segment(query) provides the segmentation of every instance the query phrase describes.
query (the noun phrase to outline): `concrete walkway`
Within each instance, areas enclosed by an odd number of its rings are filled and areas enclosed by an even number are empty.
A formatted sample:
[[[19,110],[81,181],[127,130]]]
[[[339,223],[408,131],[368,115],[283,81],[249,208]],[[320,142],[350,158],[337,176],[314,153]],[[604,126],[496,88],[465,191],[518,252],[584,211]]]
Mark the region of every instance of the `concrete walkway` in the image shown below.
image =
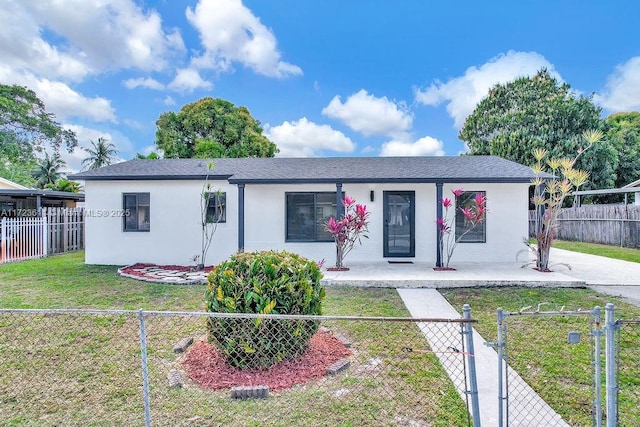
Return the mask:
[[[489,427],[498,426],[498,360],[497,353],[491,348],[484,345],[485,340],[475,330],[473,335],[474,341],[475,359],[478,383],[480,414],[480,419],[482,427]],[[443,318],[454,319],[462,317],[435,289],[397,289],[398,292],[413,318]],[[554,426],[568,426],[556,412],[543,400],[518,376],[514,377],[510,375],[510,387],[514,390],[518,390],[521,399],[528,399],[526,407],[537,409],[529,414],[522,414],[517,420],[512,413],[509,425],[514,426],[537,426],[535,416],[541,412],[547,415],[545,421]],[[425,332],[425,336],[434,347],[433,341],[440,342],[441,338],[431,337]],[[447,364],[438,353],[436,353],[441,359],[444,368],[447,369]]]

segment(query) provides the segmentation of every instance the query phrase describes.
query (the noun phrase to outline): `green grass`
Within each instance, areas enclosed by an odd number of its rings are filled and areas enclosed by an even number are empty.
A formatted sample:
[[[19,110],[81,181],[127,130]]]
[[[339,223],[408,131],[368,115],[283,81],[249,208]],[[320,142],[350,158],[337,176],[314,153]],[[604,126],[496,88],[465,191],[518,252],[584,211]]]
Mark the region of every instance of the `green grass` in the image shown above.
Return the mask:
[[[556,248],[577,252],[602,256],[621,260],[640,263],[640,250],[636,249],[607,245],[569,241],[558,241],[560,240],[554,242],[552,246]]]
[[[120,277],[116,275],[117,266],[96,266],[84,265],[84,252],[77,252],[63,255],[58,255],[40,260],[33,260],[0,265],[0,308],[78,308],[134,310],[140,308],[151,310],[203,310],[204,286],[180,286],[153,284]]]
[[[413,425],[454,426],[467,424],[467,408],[433,353],[404,353],[403,347],[421,348],[428,345],[415,323],[334,320],[324,323],[333,331],[349,338],[352,343],[351,367],[344,373],[273,395],[267,401],[232,401],[226,391],[209,392],[189,382],[180,390],[168,388],[167,374],[172,369],[181,369],[180,356],[173,353],[173,345],[185,336],[206,337],[203,318],[182,317],[146,317],[152,420],[159,425],[342,425]],[[0,425],[142,425],[143,421],[141,393],[139,328],[137,316],[93,315],[32,315],[2,314],[0,321]],[[204,311],[204,286],[157,285],[118,277],[114,266],[84,266],[82,252],[0,266],[0,308],[72,308]],[[409,314],[395,290],[329,287],[323,305],[324,315],[340,315],[401,317]]]
[[[592,378],[590,340],[591,316],[567,317],[537,317],[513,316],[506,319],[508,338],[508,362],[569,424],[577,426],[591,426],[591,386]],[[497,339],[497,308],[501,306],[505,311],[516,312],[526,307],[532,307],[523,311],[537,310],[539,303],[548,303],[540,306],[540,311],[575,310],[590,310],[597,306],[604,307],[607,302],[615,303],[617,314],[629,319],[640,319],[640,309],[617,298],[603,295],[587,289],[511,288],[490,288],[486,289],[456,289],[440,290],[446,299],[455,307],[470,303],[474,317],[479,321],[474,326],[486,340],[492,342]],[[622,338],[626,337],[620,353],[620,368],[622,373],[631,372],[637,377],[640,357],[640,347],[638,338],[640,334],[640,325],[630,325]],[[639,384],[628,383],[620,386],[620,425],[640,426],[640,408],[638,404]],[[581,342],[575,346],[567,344],[568,334],[571,330],[581,332]]]

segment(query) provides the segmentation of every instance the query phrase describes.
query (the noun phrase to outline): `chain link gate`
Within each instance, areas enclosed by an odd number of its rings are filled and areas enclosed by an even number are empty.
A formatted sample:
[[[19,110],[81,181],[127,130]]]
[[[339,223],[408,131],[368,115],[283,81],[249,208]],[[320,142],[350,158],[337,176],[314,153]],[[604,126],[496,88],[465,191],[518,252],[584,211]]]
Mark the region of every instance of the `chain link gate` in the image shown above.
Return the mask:
[[[470,312],[466,310],[464,319],[434,319],[295,316],[129,311],[0,309],[0,424],[39,425],[205,425],[272,426],[379,425],[384,426],[477,425],[477,395]],[[303,355],[269,368],[256,367],[241,369],[229,365],[228,355],[250,354],[259,344],[276,349],[274,355],[280,357],[283,343],[294,344],[306,331],[313,334],[308,349]],[[250,341],[244,342],[237,353],[232,348],[213,345],[209,335],[211,327],[222,328],[226,335],[217,338],[229,345],[234,344],[223,338],[251,330]],[[261,363],[258,359],[242,358],[236,365]]]
[[[601,309],[597,307],[588,311],[565,311],[563,306],[559,311],[541,311],[541,303],[535,311],[527,311],[532,307],[526,307],[517,312],[509,312],[499,309],[497,313],[498,333],[497,343],[486,343],[496,348],[498,355],[498,421],[501,426],[602,426],[602,377],[601,362],[602,350]],[[559,366],[568,364],[578,374],[576,379],[563,377]],[[555,331],[550,334],[536,334],[543,329],[551,328]]]
[[[616,382],[608,381],[613,393],[608,397],[613,400],[611,408],[615,408],[615,423],[609,425],[636,427],[640,426],[640,320],[634,319],[620,319],[615,322],[615,356],[616,364],[614,369]]]

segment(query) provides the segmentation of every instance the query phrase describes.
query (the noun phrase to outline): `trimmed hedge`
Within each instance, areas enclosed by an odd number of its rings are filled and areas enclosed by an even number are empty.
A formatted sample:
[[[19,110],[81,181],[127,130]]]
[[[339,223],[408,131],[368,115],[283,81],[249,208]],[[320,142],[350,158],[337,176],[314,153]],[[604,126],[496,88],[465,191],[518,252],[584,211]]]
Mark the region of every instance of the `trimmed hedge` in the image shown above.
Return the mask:
[[[320,285],[321,274],[318,264],[294,253],[283,251],[263,251],[237,254],[215,267],[208,278],[208,288],[206,293],[207,311],[222,313],[243,313],[321,315],[321,302],[326,292]],[[291,359],[305,352],[311,337],[318,329],[319,321],[308,320],[210,318],[208,324],[210,338],[217,346],[230,364],[239,368],[268,367],[285,360]]]

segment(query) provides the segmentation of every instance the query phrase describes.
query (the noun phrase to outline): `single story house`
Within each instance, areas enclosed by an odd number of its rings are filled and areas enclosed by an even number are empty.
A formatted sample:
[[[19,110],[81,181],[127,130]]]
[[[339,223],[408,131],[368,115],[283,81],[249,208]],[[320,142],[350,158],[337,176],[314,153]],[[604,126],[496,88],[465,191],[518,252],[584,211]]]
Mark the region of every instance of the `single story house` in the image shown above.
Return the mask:
[[[84,201],[84,194],[49,190],[31,189],[4,178],[0,177],[0,217],[18,217],[23,216],[28,217],[39,216],[42,208],[56,207],[59,208],[72,208]]]
[[[201,195],[206,177],[217,194],[209,211],[218,223],[206,264],[218,263],[237,251],[284,249],[330,265],[335,262],[336,247],[322,224],[342,208],[341,201],[344,194],[353,197],[370,211],[369,238],[347,256],[345,263],[382,262],[386,261],[440,263],[437,220],[442,210],[440,201],[444,196],[453,199],[452,190],[462,188],[466,191],[458,200],[459,206],[480,191],[486,195],[488,212],[484,223],[466,235],[456,250],[451,264],[470,262],[514,262],[528,232],[528,190],[534,174],[529,167],[494,156],[439,157],[264,158],[214,159],[212,170],[208,169],[209,159],[137,159],[75,174],[72,179],[85,181],[86,263],[122,265],[138,262],[187,265],[201,248]],[[452,227],[461,232],[465,228],[464,216],[459,213]]]

